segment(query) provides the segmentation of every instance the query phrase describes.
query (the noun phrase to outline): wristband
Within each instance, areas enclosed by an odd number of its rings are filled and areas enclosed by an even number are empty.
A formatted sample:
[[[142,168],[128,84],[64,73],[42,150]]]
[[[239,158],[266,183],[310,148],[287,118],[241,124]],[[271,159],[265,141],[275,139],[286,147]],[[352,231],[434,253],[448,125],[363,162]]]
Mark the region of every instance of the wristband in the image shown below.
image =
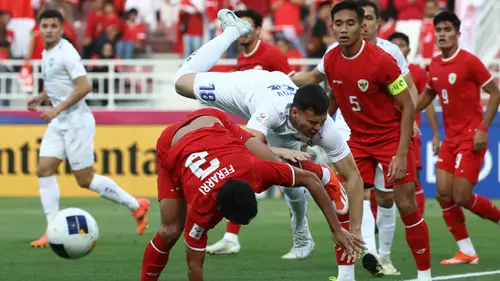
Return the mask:
[[[488,127],[484,125],[482,123],[476,128],[479,130],[484,131],[482,132],[486,132],[488,131]]]

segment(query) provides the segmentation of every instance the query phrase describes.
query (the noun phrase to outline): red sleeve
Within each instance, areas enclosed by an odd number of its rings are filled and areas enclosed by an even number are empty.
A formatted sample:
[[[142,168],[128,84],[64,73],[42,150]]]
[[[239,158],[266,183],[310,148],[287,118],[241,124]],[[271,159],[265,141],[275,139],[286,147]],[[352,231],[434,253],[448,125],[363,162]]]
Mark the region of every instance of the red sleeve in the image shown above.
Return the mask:
[[[206,115],[215,117],[221,121],[224,127],[238,136],[240,136],[243,142],[245,142],[249,139],[253,137],[255,137],[251,133],[242,128],[231,120],[228,115],[224,112],[220,110],[212,108],[204,108],[206,109],[201,109],[196,111],[196,115],[199,116]]]
[[[482,88],[487,83],[492,79],[492,75],[491,74],[482,62],[475,56],[471,54],[470,54],[468,59],[467,62],[467,67],[468,75],[471,77],[472,81]]]
[[[376,65],[379,66],[385,66],[383,67],[378,68],[378,81],[384,85],[385,86],[387,86],[394,82],[400,75],[401,77],[401,70],[397,64],[396,60],[393,57],[386,53],[382,53]]]
[[[275,71],[279,71],[289,75],[294,71],[293,69],[288,62],[288,58],[278,49],[277,48],[273,48],[273,52],[270,58],[272,61],[271,65],[273,66]]]
[[[295,171],[293,167],[289,164],[270,161],[255,158],[253,167],[256,177],[260,179],[260,185],[254,187],[258,189],[254,191],[258,193],[265,191],[270,187],[274,185],[285,186],[290,187],[295,186]]]

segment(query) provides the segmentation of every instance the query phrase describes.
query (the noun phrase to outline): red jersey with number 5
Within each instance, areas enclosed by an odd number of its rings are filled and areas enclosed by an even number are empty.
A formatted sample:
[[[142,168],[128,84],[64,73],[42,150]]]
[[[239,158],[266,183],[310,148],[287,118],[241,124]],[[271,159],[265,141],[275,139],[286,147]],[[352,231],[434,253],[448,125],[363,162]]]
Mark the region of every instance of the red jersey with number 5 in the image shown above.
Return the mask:
[[[217,211],[215,202],[217,191],[226,180],[233,179],[245,181],[258,193],[264,191],[273,185],[293,186],[295,180],[293,168],[287,164],[262,160],[254,157],[244,144],[252,135],[233,123],[222,111],[214,109],[202,109],[195,112],[182,121],[168,127],[159,138],[157,145],[157,163],[171,175],[169,183],[159,183],[159,199],[166,198],[165,194],[168,190],[177,187],[181,189],[185,199],[190,208],[191,212],[196,212],[198,218],[205,218],[207,222],[197,222],[198,224],[215,226],[223,217]],[[192,120],[201,116],[212,116],[221,120],[222,124],[217,123],[213,126],[195,130],[184,135],[175,145],[171,146],[172,138],[179,129]]]
[[[427,86],[435,91],[439,96],[443,112],[443,118],[446,138],[452,138],[458,140],[469,138],[474,134],[475,130],[482,121],[483,117],[483,113],[480,94],[482,88],[494,78],[492,76],[481,61],[474,55],[464,50],[458,48],[455,54],[445,60],[441,55],[434,57],[429,67],[429,76]]]
[[[365,142],[379,141],[385,139],[393,139],[400,136],[401,110],[390,93],[389,85],[399,87],[394,83],[400,78],[401,70],[392,56],[376,45],[363,40],[362,45],[358,53],[352,57],[348,58],[343,55],[342,48],[338,46],[332,49],[323,58],[323,68],[339,108],[346,122],[352,131],[350,140],[361,140]]]

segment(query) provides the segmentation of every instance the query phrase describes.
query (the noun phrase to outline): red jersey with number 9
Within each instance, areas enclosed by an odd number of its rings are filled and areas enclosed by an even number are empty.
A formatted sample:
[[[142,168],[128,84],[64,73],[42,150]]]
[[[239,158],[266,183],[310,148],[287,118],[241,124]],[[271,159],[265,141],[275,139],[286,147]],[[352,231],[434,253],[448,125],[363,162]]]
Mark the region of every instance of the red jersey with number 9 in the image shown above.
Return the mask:
[[[366,142],[376,142],[381,140],[398,138],[400,134],[401,110],[390,93],[390,87],[395,87],[396,94],[405,88],[402,84],[398,90],[401,70],[393,57],[384,50],[374,44],[363,40],[362,45],[358,53],[352,57],[348,58],[343,55],[342,48],[338,46],[332,49],[324,56],[323,65],[327,80],[332,90],[338,106],[346,122],[351,129],[351,139]]]
[[[446,138],[450,138],[458,141],[467,139],[468,141],[475,134],[475,130],[483,120],[483,112],[481,104],[481,88],[493,79],[492,76],[481,61],[474,55],[464,50],[458,48],[455,54],[449,58],[443,59],[442,55],[434,57],[429,67],[429,74],[427,86],[432,89],[438,94],[442,108],[444,125]]]

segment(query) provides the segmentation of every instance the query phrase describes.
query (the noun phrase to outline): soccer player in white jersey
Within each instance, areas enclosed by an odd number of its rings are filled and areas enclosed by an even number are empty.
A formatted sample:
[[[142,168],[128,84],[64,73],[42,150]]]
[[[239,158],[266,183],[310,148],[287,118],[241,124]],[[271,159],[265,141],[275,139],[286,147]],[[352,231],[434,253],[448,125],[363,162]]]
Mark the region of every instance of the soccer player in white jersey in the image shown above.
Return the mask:
[[[385,188],[383,171],[381,165],[378,165],[375,177],[375,189],[378,207],[377,224],[379,232],[379,247],[378,251],[375,239],[375,220],[371,209],[370,198],[370,189],[365,190],[363,206],[362,235],[368,249],[366,253],[363,257],[363,265],[369,272],[375,276],[390,275],[400,275],[400,272],[395,269],[390,258],[390,254],[394,236],[396,223],[396,207],[394,203],[394,196],[392,190]],[[404,56],[398,47],[394,44],[386,40],[377,37],[377,31],[379,27],[379,11],[378,7],[375,3],[368,1],[358,1],[358,3],[365,11],[365,15],[363,23],[366,26],[362,33],[363,39],[375,43],[393,57],[396,61],[401,70],[401,74],[405,80],[410,90],[410,93],[415,104],[418,100],[418,91],[408,69],[408,64]],[[319,83],[326,78],[322,61],[314,70],[304,73],[299,73],[291,78],[297,86],[314,83]],[[336,116],[336,121],[337,125],[346,139],[349,139],[351,131],[344,119],[339,109]],[[339,43],[335,43],[328,48],[327,52],[336,47]],[[414,134],[418,134],[418,127],[414,127]]]
[[[283,158],[288,159],[303,155],[300,151],[300,141],[323,147],[339,174],[347,177],[346,189],[349,199],[349,209],[351,216],[351,232],[358,238],[361,234],[362,198],[362,183],[359,173],[349,149],[333,120],[328,117],[328,98],[323,89],[315,84],[298,90],[288,76],[281,72],[270,72],[262,70],[250,70],[231,73],[208,72],[217,62],[229,46],[241,36],[248,34],[252,29],[248,22],[241,20],[231,11],[224,9],[219,11],[218,16],[224,29],[223,33],[204,45],[190,56],[173,76],[173,80],[177,93],[188,98],[197,99],[205,104],[217,107],[248,120],[247,129],[263,141],[267,140],[271,147],[280,148],[272,150]],[[303,188],[295,189],[285,187],[281,188],[292,213],[292,227],[295,254],[300,260],[308,257],[314,246],[309,229],[306,216],[306,198]],[[323,184],[329,181],[333,174],[328,173],[328,179],[324,179]],[[319,107],[326,107],[320,112]]]
[[[130,209],[137,223],[137,234],[141,235],[147,226],[148,220],[147,213],[151,203],[146,199],[136,199],[121,188],[111,178],[95,173],[93,169],[94,159],[94,146],[95,120],[90,110],[83,99],[91,90],[86,71],[80,60],[80,56],[73,46],[66,40],[62,39],[63,29],[63,17],[57,10],[46,10],[40,16],[40,32],[45,45],[42,62],[42,71],[44,83],[44,90],[37,96],[32,97],[28,102],[28,110],[33,111],[45,100],[49,99],[52,105],[51,109],[43,113],[41,118],[49,124],[41,143],[37,173],[39,184],[41,202],[48,222],[58,213],[60,192],[55,175],[58,167],[67,158],[77,182],[80,187],[88,189],[111,201],[125,205]],[[31,247],[48,247],[45,233],[40,239],[32,242]]]

